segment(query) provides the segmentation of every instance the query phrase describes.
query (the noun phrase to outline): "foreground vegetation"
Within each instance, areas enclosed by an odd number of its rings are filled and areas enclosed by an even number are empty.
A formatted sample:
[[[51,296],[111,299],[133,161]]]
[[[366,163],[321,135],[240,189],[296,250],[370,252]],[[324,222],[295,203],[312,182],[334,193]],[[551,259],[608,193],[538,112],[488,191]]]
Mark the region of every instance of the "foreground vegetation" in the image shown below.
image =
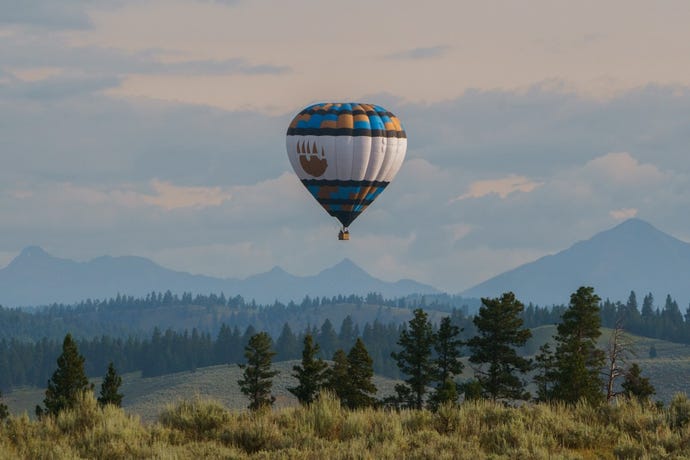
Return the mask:
[[[620,399],[613,404],[593,406],[583,403],[573,405],[540,403],[511,407],[485,400],[470,401],[457,406],[444,405],[435,413],[425,410],[404,410],[394,412],[371,408],[351,411],[341,407],[337,398],[324,393],[311,405],[273,411],[243,412],[229,411],[220,403],[208,400],[196,399],[169,406],[154,423],[143,423],[137,418],[110,404],[102,408],[88,391],[73,408],[32,422],[27,416],[11,416],[0,428],[0,454],[5,458],[58,459],[87,458],[125,459],[136,458],[411,458],[527,458],[531,459],[584,458],[666,458],[673,459],[690,458],[690,402],[685,395],[677,394],[667,409]]]

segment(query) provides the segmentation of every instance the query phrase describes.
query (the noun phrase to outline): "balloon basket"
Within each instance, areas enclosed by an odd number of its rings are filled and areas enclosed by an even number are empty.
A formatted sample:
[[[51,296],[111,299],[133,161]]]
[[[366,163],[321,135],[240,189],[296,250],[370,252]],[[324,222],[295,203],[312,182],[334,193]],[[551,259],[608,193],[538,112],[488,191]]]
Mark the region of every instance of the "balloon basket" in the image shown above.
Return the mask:
[[[350,239],[349,230],[341,230],[338,235],[338,239],[341,241],[351,240]]]

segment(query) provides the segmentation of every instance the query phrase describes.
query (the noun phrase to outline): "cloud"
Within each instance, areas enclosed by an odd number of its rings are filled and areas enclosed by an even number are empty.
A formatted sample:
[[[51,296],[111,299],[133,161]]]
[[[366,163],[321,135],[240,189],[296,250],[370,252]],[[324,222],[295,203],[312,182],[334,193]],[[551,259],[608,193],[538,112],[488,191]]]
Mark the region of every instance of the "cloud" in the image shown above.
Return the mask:
[[[619,220],[623,220],[635,217],[637,216],[638,210],[634,208],[622,208],[624,209],[613,210],[609,213],[612,218]]]
[[[98,93],[117,86],[121,83],[121,79],[117,77],[102,77],[88,76],[70,77],[58,76],[26,81],[14,81],[4,85],[0,85],[0,96],[4,96],[41,100],[52,100],[72,97],[89,94]]]
[[[43,27],[49,29],[82,29],[91,27],[91,22],[86,11],[87,2],[79,0],[62,0],[58,2],[50,0],[23,0],[19,1],[9,0],[0,0],[0,10],[2,14],[0,18],[0,24],[13,24]]]
[[[183,208],[201,208],[220,205],[224,202],[231,199],[232,195],[228,192],[219,187],[184,187],[176,186],[168,182],[162,182],[158,180],[153,180],[151,185],[155,192],[153,195],[142,195],[141,198],[143,202],[164,208],[168,210]]]
[[[424,47],[420,47],[397,52],[386,55],[385,58],[389,60],[420,60],[431,59],[443,56],[452,48],[447,45],[435,45],[437,46]]]
[[[5,69],[16,69],[19,73],[48,67],[61,70],[66,75],[80,74],[121,76],[126,75],[163,75],[180,76],[203,75],[281,75],[291,71],[290,66],[265,63],[255,63],[244,57],[235,57],[223,59],[184,59],[169,50],[159,49],[150,49],[134,52],[97,46],[73,46],[63,39],[37,40],[23,33],[0,42],[0,51],[3,57],[0,63]],[[165,57],[172,54],[175,58]]]
[[[603,180],[610,181],[618,185],[633,185],[637,186],[657,183],[663,179],[664,175],[655,165],[649,164],[641,164],[627,152],[610,153],[589,161],[585,166],[585,170],[594,174],[598,179]]]
[[[285,128],[294,114],[269,115],[254,111],[231,111],[143,99],[121,100],[86,91],[61,100],[17,99],[0,91],[0,138],[3,144],[0,172],[0,220],[4,232],[0,252],[14,253],[28,244],[39,244],[57,255],[84,259],[104,254],[143,254],[174,268],[223,276],[245,276],[279,265],[295,273],[312,274],[348,256],[375,275],[391,280],[408,276],[455,293],[504,270],[564,248],[618,222],[628,210],[678,236],[690,225],[685,209],[690,209],[690,163],[686,155],[690,128],[690,92],[643,88],[609,103],[597,103],[542,88],[529,97],[508,92],[476,93],[440,104],[410,105],[390,95],[386,106],[403,119],[411,146],[398,177],[351,228],[353,238],[346,246],[336,240],[338,225],[311,197],[291,171],[284,149]],[[56,75],[32,83],[48,82]]]
[[[544,183],[533,181],[523,176],[510,175],[504,178],[492,180],[485,180],[473,182],[469,187],[469,191],[457,197],[453,201],[461,200],[471,198],[479,198],[491,194],[495,194],[504,199],[510,194],[516,192],[529,193]]]

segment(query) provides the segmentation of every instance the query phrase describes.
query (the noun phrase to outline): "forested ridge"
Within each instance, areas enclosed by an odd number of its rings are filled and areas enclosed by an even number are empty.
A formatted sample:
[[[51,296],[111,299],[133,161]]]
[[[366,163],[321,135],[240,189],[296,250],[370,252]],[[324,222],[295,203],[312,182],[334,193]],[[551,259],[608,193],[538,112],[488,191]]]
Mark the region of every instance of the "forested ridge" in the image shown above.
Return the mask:
[[[437,311],[449,316],[453,325],[462,329],[461,338],[468,339],[476,333],[468,304],[461,304],[462,298],[447,296],[427,296],[387,299],[373,293],[365,297],[352,295],[327,298],[306,298],[300,303],[258,305],[239,296],[227,297],[223,294],[177,296],[167,292],[150,294],[143,298],[121,296],[101,301],[87,300],[75,305],[54,305],[27,310],[0,308],[0,390],[23,385],[43,386],[50,376],[65,333],[72,332],[86,360],[86,371],[89,376],[101,376],[112,360],[121,372],[142,371],[144,376],[154,376],[219,364],[241,362],[243,349],[252,334],[262,330],[269,332],[276,346],[277,361],[300,358],[302,340],[307,333],[312,334],[321,347],[321,356],[329,359],[338,348],[349,349],[360,336],[373,358],[375,373],[399,379],[400,373],[390,353],[398,351],[397,340],[412,308],[422,306],[429,311]],[[601,303],[602,327],[614,327],[618,318],[624,318],[626,330],[639,335],[690,344],[690,306],[683,315],[676,301],[667,295],[663,306],[658,306],[651,294],[647,294],[639,306],[634,291],[625,303],[606,300]],[[566,306],[543,307],[528,304],[521,315],[527,328],[557,324]],[[354,312],[335,324],[328,318],[317,324],[308,322],[312,315],[328,308],[346,308]],[[155,323],[156,318],[168,320],[172,325],[190,325],[186,327],[162,327]],[[365,309],[370,320],[358,322],[356,313]],[[395,316],[399,309],[407,312],[407,316]]]

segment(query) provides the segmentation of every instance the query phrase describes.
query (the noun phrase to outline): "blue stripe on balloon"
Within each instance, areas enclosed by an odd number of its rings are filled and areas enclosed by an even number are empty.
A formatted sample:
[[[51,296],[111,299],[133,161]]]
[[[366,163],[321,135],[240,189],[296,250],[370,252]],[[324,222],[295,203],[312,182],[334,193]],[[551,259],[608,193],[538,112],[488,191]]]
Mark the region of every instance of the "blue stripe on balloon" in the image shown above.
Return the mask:
[[[377,129],[380,130],[384,130],[385,128],[384,124],[379,116],[373,116],[373,115],[369,117],[372,131]]]

